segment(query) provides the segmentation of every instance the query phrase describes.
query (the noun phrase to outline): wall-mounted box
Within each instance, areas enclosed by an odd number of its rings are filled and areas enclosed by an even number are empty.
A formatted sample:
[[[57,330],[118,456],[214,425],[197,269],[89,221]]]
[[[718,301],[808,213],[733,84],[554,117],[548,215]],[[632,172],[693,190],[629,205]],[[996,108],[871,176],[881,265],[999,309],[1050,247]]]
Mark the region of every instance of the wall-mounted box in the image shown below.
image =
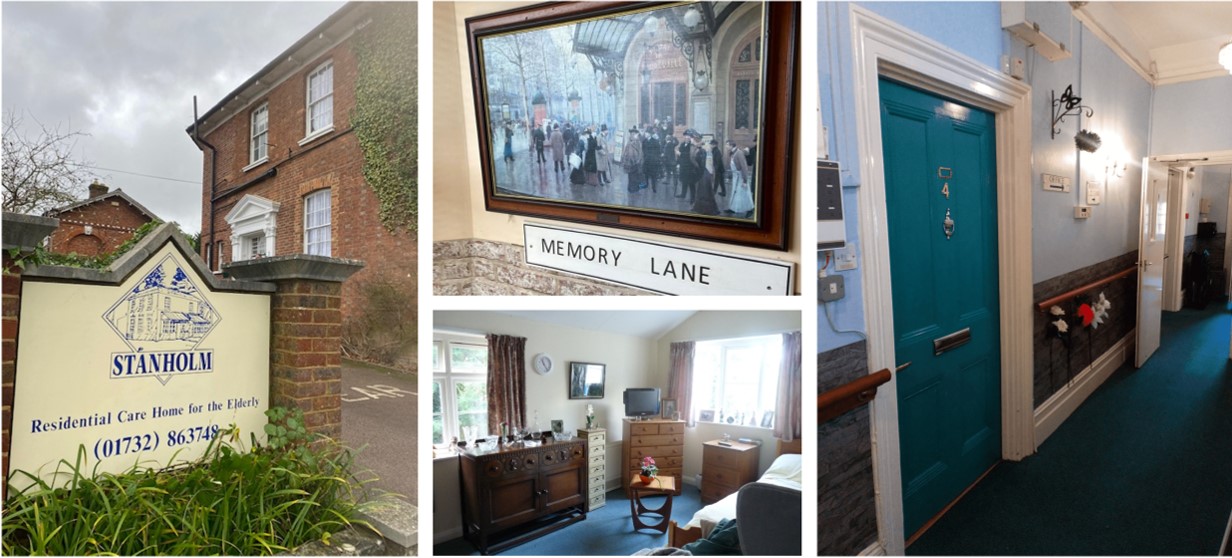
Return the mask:
[[[1026,2],[1001,2],[1001,27],[1021,39],[1050,61],[1056,61],[1070,58],[1072,54],[1065,45],[1047,36],[1041,29],[1039,24],[1028,20],[1026,16]]]
[[[843,217],[842,194],[838,162],[818,160],[817,171],[818,204],[817,211],[817,250],[824,250],[840,248],[846,243],[844,218]]]
[[[1043,173],[1041,177],[1042,186],[1043,190],[1053,192],[1070,192],[1072,187],[1072,179],[1064,176]]]

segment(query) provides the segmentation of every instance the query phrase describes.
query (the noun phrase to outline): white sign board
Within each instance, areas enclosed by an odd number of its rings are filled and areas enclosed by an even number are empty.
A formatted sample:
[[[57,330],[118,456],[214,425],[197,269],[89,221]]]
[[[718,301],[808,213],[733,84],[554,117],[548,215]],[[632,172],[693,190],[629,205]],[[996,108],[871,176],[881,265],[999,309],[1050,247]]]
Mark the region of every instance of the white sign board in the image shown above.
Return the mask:
[[[783,296],[793,294],[793,263],[727,254],[591,232],[578,231],[527,223],[524,227],[526,258],[528,264],[576,274],[666,294],[679,295],[760,295]]]
[[[221,429],[237,424],[245,446],[254,432],[262,440],[268,405],[270,300],[268,295],[215,292],[171,242],[166,244],[118,285],[40,281],[32,277],[24,281],[14,396],[10,471],[24,470],[56,485],[68,479],[54,476],[59,460],[75,463],[80,446],[85,448],[84,472],[123,472],[135,464],[155,468],[199,457]],[[12,478],[20,489],[28,483],[22,474]]]

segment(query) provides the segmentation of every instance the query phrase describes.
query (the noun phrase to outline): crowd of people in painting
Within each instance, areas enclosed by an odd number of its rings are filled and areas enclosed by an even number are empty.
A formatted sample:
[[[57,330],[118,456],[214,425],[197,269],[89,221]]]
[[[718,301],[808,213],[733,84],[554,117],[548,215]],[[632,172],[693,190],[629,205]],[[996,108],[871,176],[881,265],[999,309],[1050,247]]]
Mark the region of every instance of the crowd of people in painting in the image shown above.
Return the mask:
[[[602,188],[622,181],[630,197],[646,189],[655,194],[661,188],[669,188],[677,198],[687,199],[693,213],[704,215],[723,215],[750,219],[754,213],[753,179],[757,144],[744,147],[729,139],[722,145],[691,128],[676,136],[674,123],[668,119],[630,128],[624,135],[623,146],[618,146],[613,131],[605,124],[591,125],[548,119],[531,128],[526,147],[534,164],[549,167],[554,178],[574,185]],[[515,134],[525,133],[525,122],[515,131],[513,122],[507,121],[497,136],[503,136],[503,159],[510,168],[517,157],[514,145]],[[729,199],[721,212],[716,197]]]

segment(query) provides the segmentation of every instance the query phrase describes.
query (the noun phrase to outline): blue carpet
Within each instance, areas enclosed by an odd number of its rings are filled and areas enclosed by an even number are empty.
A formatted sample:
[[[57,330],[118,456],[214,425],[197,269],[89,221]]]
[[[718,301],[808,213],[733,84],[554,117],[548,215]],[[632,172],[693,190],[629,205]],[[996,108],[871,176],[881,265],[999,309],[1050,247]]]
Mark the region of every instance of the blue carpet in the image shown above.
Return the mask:
[[[621,488],[607,493],[607,505],[588,514],[585,520],[521,545],[505,550],[501,555],[579,556],[584,555],[629,556],[641,549],[667,546],[667,535],[648,530],[633,532],[629,502]],[[680,496],[673,497],[672,519],[681,525],[686,524],[701,507],[699,489],[686,483]],[[465,539],[457,538],[434,546],[433,555],[478,555],[478,550]],[[649,507],[660,507],[663,497],[648,497],[644,499]],[[652,520],[658,516],[648,516]]]
[[[1003,462],[906,551],[911,555],[1212,555],[1218,551],[1232,505],[1232,367],[1228,360],[1230,319],[1222,302],[1202,311],[1189,310],[1164,314],[1162,347],[1143,368],[1135,370],[1130,363],[1118,370],[1040,447],[1038,454],[1019,462]]]

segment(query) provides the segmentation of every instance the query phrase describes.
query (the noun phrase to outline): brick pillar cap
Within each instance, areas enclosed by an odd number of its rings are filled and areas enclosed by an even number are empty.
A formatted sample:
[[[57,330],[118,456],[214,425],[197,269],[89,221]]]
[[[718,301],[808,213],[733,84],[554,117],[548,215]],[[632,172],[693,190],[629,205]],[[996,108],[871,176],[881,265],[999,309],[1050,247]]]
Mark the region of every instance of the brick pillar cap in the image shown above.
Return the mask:
[[[59,225],[59,220],[55,218],[4,212],[2,220],[3,236],[3,248],[7,250],[15,248],[22,250],[31,250],[42,244],[44,238],[51,234]]]
[[[330,258],[322,256],[295,254],[294,255],[278,256],[230,263],[222,265],[222,271],[232,278],[251,281],[309,280],[328,282],[342,282],[361,269],[365,265],[361,260]]]

